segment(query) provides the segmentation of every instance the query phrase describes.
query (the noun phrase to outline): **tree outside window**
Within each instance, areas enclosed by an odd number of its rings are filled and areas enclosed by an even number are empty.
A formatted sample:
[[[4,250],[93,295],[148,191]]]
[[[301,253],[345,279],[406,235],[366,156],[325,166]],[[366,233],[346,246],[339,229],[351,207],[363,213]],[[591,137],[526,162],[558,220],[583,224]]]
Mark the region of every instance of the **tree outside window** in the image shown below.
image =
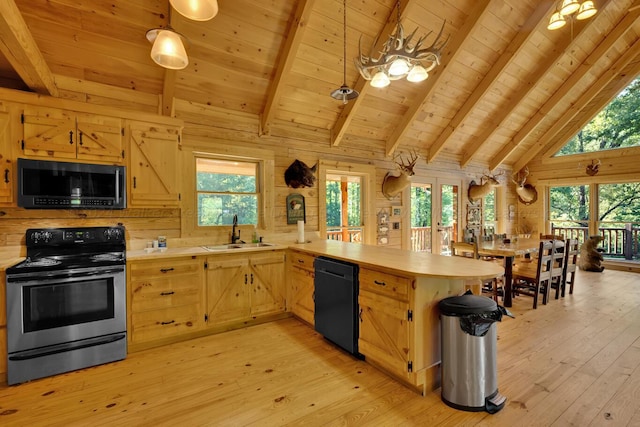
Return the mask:
[[[259,162],[243,161],[196,157],[196,182],[198,226],[212,226],[231,225],[235,214],[238,219],[238,224],[252,224],[257,225],[258,221],[259,191],[260,186],[258,180]]]

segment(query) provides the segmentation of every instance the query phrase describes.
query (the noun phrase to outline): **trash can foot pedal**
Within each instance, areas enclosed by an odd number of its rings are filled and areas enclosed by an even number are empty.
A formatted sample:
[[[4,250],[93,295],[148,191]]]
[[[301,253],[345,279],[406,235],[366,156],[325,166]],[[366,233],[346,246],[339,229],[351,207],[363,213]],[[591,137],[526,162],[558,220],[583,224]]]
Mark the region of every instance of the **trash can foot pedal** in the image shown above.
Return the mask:
[[[506,397],[497,392],[491,397],[486,399],[486,411],[492,414],[497,412],[503,408],[506,402]]]

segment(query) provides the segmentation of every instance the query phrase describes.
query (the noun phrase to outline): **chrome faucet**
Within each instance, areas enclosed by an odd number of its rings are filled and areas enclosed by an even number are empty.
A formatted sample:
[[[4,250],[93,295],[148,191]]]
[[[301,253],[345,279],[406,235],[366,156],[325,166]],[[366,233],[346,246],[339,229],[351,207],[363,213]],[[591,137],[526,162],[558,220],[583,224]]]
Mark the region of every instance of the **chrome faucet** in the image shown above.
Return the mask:
[[[231,239],[231,244],[234,244],[240,240],[240,230],[238,230],[237,236],[236,233],[236,229],[238,225],[238,220],[237,215],[234,214],[233,219],[233,223]]]

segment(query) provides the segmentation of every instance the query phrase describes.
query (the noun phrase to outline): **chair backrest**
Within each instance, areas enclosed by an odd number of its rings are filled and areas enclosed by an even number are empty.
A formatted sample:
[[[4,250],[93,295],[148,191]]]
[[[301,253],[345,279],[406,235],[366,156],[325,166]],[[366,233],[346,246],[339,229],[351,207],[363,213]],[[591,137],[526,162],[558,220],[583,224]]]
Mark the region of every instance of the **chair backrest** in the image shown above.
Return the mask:
[[[568,271],[568,273],[576,271],[577,259],[579,252],[579,243],[577,239],[567,239],[565,242],[565,259],[564,263],[565,273],[565,278]]]
[[[461,242],[451,241],[451,256],[458,256],[471,258],[478,259],[478,249],[477,242]]]
[[[550,281],[552,272],[552,266],[554,250],[554,246],[552,241],[541,241],[539,246],[538,255],[538,261],[536,273],[536,280],[540,285],[541,282]]]
[[[553,247],[552,256],[552,269],[551,275],[552,279],[558,278],[562,279],[564,272],[565,252],[566,248],[564,240],[552,240]]]
[[[550,234],[546,234],[540,233],[540,239],[559,240],[564,240],[564,235],[562,234],[556,234],[558,235]]]

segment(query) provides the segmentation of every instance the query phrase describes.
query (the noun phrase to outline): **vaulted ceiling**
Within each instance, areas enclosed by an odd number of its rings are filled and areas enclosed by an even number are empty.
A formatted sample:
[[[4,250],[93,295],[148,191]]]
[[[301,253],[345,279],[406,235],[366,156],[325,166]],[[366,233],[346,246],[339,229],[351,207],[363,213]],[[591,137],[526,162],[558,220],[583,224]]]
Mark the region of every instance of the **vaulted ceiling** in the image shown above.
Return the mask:
[[[359,91],[361,96],[345,105],[328,95],[343,83],[343,0],[219,0],[219,15],[207,22],[190,21],[174,12],[170,15],[168,0],[2,0],[0,6],[0,86],[70,98],[84,87],[109,87],[117,94],[137,93],[142,98],[160,98],[159,112],[172,115],[173,98],[260,115],[262,132],[268,134],[274,122],[285,122],[330,131],[330,145],[347,147],[355,141],[381,145],[389,156],[399,149],[416,148],[430,163],[444,159],[465,165],[476,164],[492,169],[502,165],[519,170],[537,155],[555,152],[640,72],[640,0],[595,0],[599,13],[594,17],[551,32],[546,27],[557,0],[399,0],[402,25],[409,31],[418,28],[418,34],[429,34],[426,43],[430,44],[443,23],[448,42],[441,53],[441,63],[422,84],[396,80],[384,89],[373,88],[359,75],[353,63],[360,41],[366,52],[379,34],[383,40],[396,26],[396,0],[347,0],[347,39],[346,83]],[[151,60],[146,30],[169,24],[188,38],[189,66],[181,71],[166,71]]]

